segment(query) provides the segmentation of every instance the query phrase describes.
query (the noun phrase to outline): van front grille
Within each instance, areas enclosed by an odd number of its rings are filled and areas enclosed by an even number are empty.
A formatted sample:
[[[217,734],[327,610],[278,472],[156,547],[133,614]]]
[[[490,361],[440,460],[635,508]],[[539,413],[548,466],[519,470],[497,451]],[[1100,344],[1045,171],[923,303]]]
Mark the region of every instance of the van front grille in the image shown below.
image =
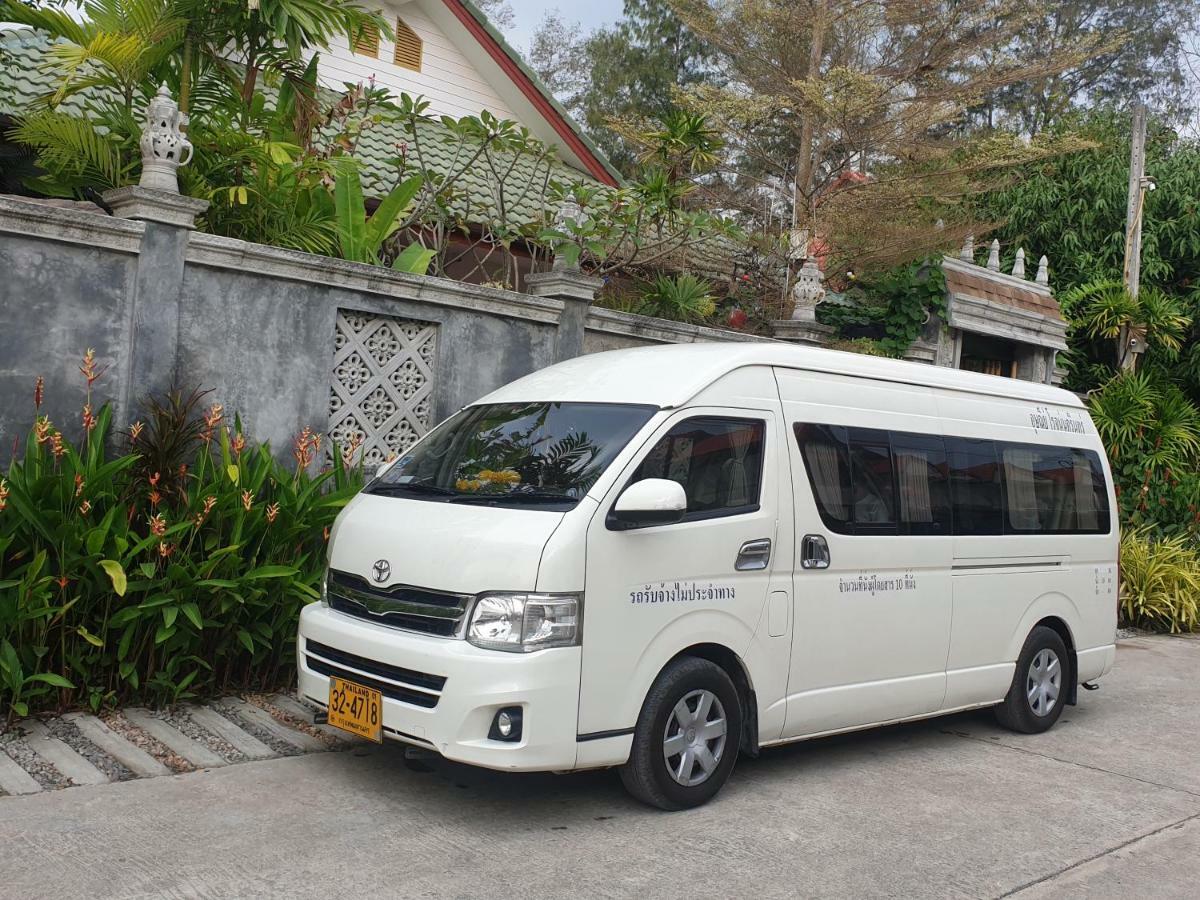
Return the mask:
[[[446,677],[390,665],[346,652],[312,640],[305,640],[305,663],[309,669],[325,676],[339,678],[377,690],[385,697],[425,708],[436,708],[446,681]]]
[[[360,576],[331,569],[327,584],[327,601],[334,610],[383,625],[444,637],[459,636],[471,599],[470,595],[445,593],[401,584],[388,588],[373,586]]]

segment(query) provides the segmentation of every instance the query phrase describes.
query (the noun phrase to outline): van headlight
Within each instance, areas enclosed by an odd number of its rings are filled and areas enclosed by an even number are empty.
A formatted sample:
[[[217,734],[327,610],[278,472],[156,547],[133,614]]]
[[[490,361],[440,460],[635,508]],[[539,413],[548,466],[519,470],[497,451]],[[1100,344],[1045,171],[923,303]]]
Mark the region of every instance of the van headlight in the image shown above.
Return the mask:
[[[483,648],[515,652],[529,652],[541,649],[579,644],[582,597],[574,594],[492,593],[480,595],[474,606],[465,637],[470,643]]]

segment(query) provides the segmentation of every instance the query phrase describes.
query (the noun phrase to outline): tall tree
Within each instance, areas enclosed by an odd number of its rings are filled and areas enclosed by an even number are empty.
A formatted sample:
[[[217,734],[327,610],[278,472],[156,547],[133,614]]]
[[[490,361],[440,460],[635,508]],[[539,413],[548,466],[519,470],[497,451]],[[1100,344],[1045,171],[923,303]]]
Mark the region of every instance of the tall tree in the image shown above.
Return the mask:
[[[531,64],[619,169],[629,173],[637,164],[637,149],[627,136],[642,129],[648,121],[661,119],[676,108],[677,90],[717,79],[714,50],[681,21],[667,0],[625,0],[623,18],[612,28],[599,29],[589,34],[555,14],[548,14],[533,37],[530,55]]]
[[[1196,39],[1196,6],[1194,0],[1060,0],[1042,5],[1034,28],[1014,35],[1014,52],[1022,56],[1041,52],[1053,56],[1063,47],[1096,37],[1105,43],[1105,50],[1066,70],[1043,77],[1009,85],[989,97],[983,109],[996,124],[1012,124],[1031,134],[1051,126],[1078,105],[1124,104],[1139,95],[1159,111],[1180,120],[1187,116],[1187,57],[1190,42]]]
[[[682,21],[721,53],[721,65],[731,76],[728,86],[698,85],[689,90],[690,104],[722,124],[747,179],[729,203],[752,201],[760,209],[764,191],[747,191],[748,184],[765,183],[791,210],[793,227],[821,237],[862,266],[885,266],[905,261],[951,242],[975,226],[967,201],[1013,165],[1064,147],[1062,141],[1027,144],[1010,134],[967,132],[968,112],[981,98],[1019,83],[1053,78],[1109,48],[1098,35],[1060,44],[1053,53],[1012,51],[1021,35],[1040,21],[1042,4],[1030,0],[670,0]]]

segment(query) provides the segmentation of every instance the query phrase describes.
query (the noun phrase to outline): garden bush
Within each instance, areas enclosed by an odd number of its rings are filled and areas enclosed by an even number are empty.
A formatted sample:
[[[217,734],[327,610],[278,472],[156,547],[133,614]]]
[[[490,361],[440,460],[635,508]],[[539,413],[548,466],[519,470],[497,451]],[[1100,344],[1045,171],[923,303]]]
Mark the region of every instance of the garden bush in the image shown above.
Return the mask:
[[[1121,616],[1126,624],[1151,630],[1174,633],[1196,631],[1200,625],[1200,553],[1193,542],[1181,536],[1157,539],[1145,530],[1131,530],[1124,534],[1121,544]]]
[[[243,688],[265,689],[286,683],[292,674],[296,620],[302,606],[318,597],[329,527],[361,483],[361,471],[348,464],[336,446],[318,475],[309,473],[324,458],[320,437],[305,429],[296,440],[290,467],[275,458],[266,444],[249,445],[236,417],[231,422],[217,403],[200,412],[201,393],[151,404],[148,425],[136,421],[125,434],[113,434],[110,408],[91,409],[91,387],[101,374],[90,350],[80,367],[89,388],[77,444],[41,414],[42,382],[34,389],[34,421],[23,451],[0,481],[0,716],[78,705],[95,709],[120,702],[171,703],[187,697]]]

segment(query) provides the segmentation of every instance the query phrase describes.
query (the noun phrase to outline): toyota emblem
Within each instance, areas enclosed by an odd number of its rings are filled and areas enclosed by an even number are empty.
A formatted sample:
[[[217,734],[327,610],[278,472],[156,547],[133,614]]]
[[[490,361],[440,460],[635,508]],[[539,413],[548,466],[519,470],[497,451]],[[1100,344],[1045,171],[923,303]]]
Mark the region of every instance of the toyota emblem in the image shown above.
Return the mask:
[[[391,569],[390,564],[386,559],[379,559],[373,565],[373,577],[376,582],[382,584],[386,582],[389,578]]]

